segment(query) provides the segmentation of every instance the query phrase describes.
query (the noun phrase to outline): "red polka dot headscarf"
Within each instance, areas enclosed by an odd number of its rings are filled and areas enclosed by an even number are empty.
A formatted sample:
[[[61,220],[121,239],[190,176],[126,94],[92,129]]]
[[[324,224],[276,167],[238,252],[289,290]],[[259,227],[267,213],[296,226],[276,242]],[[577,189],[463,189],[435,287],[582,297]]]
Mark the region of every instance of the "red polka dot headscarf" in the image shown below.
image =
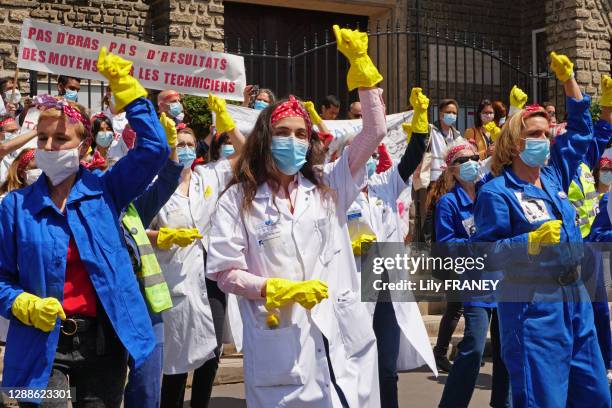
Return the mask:
[[[288,100],[276,106],[276,107],[272,113],[270,122],[272,126],[273,125],[280,120],[284,118],[291,117],[298,117],[303,118],[306,124],[307,133],[310,138],[312,128],[312,124],[308,113],[304,107],[301,102],[292,95],[290,95]]]

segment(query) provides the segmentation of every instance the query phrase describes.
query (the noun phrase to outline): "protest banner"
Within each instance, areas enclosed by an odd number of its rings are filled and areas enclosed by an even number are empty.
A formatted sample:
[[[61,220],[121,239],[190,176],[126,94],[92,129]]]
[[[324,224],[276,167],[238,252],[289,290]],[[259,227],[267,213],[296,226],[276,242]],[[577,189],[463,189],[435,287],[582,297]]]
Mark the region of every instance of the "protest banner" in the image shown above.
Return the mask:
[[[100,49],[105,46],[108,51],[133,62],[132,74],[146,88],[159,90],[172,89],[185,94],[206,96],[211,92],[225,99],[242,101],[246,79],[243,57],[224,53],[158,45],[101,33],[87,31],[30,19],[24,19],[19,48],[18,67],[24,69],[71,76],[86,79],[103,81],[105,79],[97,72],[97,60]]]
[[[399,161],[405,150],[407,141],[407,137],[402,128],[402,123],[410,123],[412,119],[412,111],[386,115],[387,130],[387,134],[383,141],[391,157],[395,162]],[[328,120],[324,121],[330,132],[334,136],[334,140],[330,146],[330,150],[334,151],[337,146],[343,143],[346,139],[355,135],[361,131],[362,127],[362,119],[354,120]],[[254,109],[228,104],[227,109],[234,120],[239,130],[246,136],[251,132],[259,115],[260,111]]]

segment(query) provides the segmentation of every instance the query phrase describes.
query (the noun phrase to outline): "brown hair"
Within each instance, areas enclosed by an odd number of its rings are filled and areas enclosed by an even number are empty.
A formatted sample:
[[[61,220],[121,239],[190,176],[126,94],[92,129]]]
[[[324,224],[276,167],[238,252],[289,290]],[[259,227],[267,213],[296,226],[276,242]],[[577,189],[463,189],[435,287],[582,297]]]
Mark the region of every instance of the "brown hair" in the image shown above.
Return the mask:
[[[524,109],[511,116],[507,122],[502,128],[500,136],[496,142],[494,152],[491,161],[491,171],[494,176],[500,175],[504,167],[512,164],[513,159],[521,153],[519,149],[520,143],[521,132],[525,125],[525,121],[534,117],[542,117],[548,120],[548,116],[544,110],[527,113]]]
[[[39,117],[38,123],[44,119],[58,119],[63,117],[67,122],[68,118],[64,113],[64,112],[55,108],[50,108],[42,111]],[[86,129],[82,122],[77,120],[70,123],[72,124],[76,124],[78,129],[77,133],[81,138],[83,140],[91,137],[91,133],[90,130]],[[88,123],[91,123],[89,114],[87,109],[83,106],[79,104],[71,102],[68,102],[69,105],[75,109],[77,109],[83,117]]]
[[[438,108],[439,108],[439,111],[441,111],[447,106],[453,104],[457,109],[458,111],[459,107],[458,103],[455,99],[449,98],[448,99],[444,99],[440,101]]]
[[[35,149],[23,149],[14,160],[9,167],[7,177],[4,183],[0,187],[0,194],[4,194],[12,191],[18,189],[22,188],[26,186],[25,181],[20,175],[19,166],[20,166],[21,158],[28,152]]]
[[[494,121],[499,124],[499,120],[503,117],[507,117],[507,110],[505,104],[501,101],[493,101],[492,105],[494,112]]]
[[[272,154],[271,147],[273,131],[270,119],[273,111],[280,104],[286,101],[285,99],[267,107],[260,113],[253,129],[248,137],[234,166],[232,179],[222,194],[235,184],[242,185],[244,197],[241,209],[242,213],[250,209],[258,188],[264,183],[269,183],[274,197],[281,184],[279,173]],[[309,141],[310,145],[306,157],[306,162],[300,171],[302,175],[325,193],[331,193],[331,189],[323,183],[321,170],[314,162],[315,149],[312,144],[319,142],[310,137]]]

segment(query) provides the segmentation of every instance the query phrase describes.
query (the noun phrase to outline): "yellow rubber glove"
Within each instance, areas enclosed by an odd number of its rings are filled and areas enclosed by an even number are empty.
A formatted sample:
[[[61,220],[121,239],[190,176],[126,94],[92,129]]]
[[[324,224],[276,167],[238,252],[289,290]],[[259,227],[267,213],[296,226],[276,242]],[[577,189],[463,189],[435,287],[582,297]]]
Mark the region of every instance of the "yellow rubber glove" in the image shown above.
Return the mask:
[[[413,108],[412,130],[415,133],[419,133],[424,134],[429,132],[429,127],[427,110],[429,106],[429,100],[426,95],[423,94],[421,88],[416,87],[412,89],[411,94],[409,99],[410,103]]]
[[[313,125],[319,125],[322,121],[322,120],[315,108],[314,103],[310,101],[306,101],[304,104],[305,108],[307,111],[310,117],[311,121]]]
[[[271,329],[273,329],[279,326],[280,322],[280,316],[275,312],[269,312],[267,315],[266,320],[267,326]]]
[[[369,234],[361,234],[351,242],[354,255],[360,256],[361,254],[362,244],[376,241],[376,236]]]
[[[601,92],[602,94],[600,100],[600,105],[603,107],[612,107],[612,78],[607,75],[603,75],[601,83]]]
[[[406,133],[407,137],[407,143],[411,143],[410,142],[412,135],[413,132],[412,125],[411,123],[403,123],[402,126],[404,132]]]
[[[13,315],[23,323],[36,328],[45,332],[49,332],[53,330],[56,324],[57,318],[66,319],[64,311],[59,301],[53,297],[42,298],[26,292],[24,292],[16,297],[11,308]]]
[[[573,64],[569,58],[565,55],[561,54],[556,54],[553,50],[550,54],[551,60],[550,68],[555,74],[558,80],[564,83],[574,76],[573,68]]]
[[[560,236],[562,221],[560,220],[546,221],[536,229],[528,234],[528,253],[531,255],[537,255],[540,253],[542,244],[555,244],[560,242]]]
[[[492,142],[496,142],[499,137],[501,130],[496,124],[493,120],[484,126],[485,131],[489,134]]]
[[[100,50],[97,66],[98,71],[108,80],[114,99],[114,106],[117,113],[123,111],[125,107],[135,100],[139,98],[147,96],[147,92],[142,86],[134,77],[130,76],[130,71],[133,63],[111,53],[107,53],[106,46]]]
[[[197,228],[185,229],[160,228],[157,238],[157,246],[161,249],[165,250],[169,249],[174,245],[184,247],[193,243],[195,239],[201,239],[202,237]]]
[[[514,85],[510,93],[510,106],[515,108],[519,110],[523,109],[525,105],[528,100],[528,95],[521,89],[518,86]]]
[[[296,302],[306,309],[310,309],[320,302],[324,299],[328,298],[327,285],[325,282],[318,280],[295,281],[279,278],[271,278],[266,281],[266,303],[265,307],[270,311],[283,306],[290,302]]]
[[[336,38],[338,50],[349,60],[350,66],[347,77],[347,84],[350,91],[362,87],[366,88],[373,87],[384,79],[374,65],[367,53],[368,47],[368,37],[366,33],[348,29],[342,29],[337,25],[333,25],[333,30]]]
[[[236,128],[236,124],[227,110],[226,105],[226,101],[218,96],[209,93],[208,100],[208,105],[211,110],[215,113],[215,127],[219,133],[223,133],[228,132]]]
[[[176,148],[177,142],[177,131],[175,122],[163,112],[160,116],[160,122],[164,128],[168,144],[171,149]]]

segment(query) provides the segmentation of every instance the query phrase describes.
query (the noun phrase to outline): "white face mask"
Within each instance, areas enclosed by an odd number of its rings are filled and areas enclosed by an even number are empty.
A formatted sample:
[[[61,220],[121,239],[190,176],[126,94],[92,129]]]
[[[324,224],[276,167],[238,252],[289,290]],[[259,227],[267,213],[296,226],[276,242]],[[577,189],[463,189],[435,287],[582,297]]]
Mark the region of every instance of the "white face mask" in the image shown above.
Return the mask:
[[[64,150],[51,151],[47,151],[43,149],[36,149],[36,165],[44,172],[49,179],[52,185],[55,186],[59,184],[67,178],[78,171],[80,162],[79,153],[80,144],[76,148]]]
[[[31,169],[26,171],[26,185],[30,185],[37,181],[41,174],[42,174],[42,170],[38,168],[34,169]]]
[[[17,104],[21,101],[21,95],[19,91],[15,90],[13,95],[13,90],[9,90],[4,93],[5,99],[8,103]]]

